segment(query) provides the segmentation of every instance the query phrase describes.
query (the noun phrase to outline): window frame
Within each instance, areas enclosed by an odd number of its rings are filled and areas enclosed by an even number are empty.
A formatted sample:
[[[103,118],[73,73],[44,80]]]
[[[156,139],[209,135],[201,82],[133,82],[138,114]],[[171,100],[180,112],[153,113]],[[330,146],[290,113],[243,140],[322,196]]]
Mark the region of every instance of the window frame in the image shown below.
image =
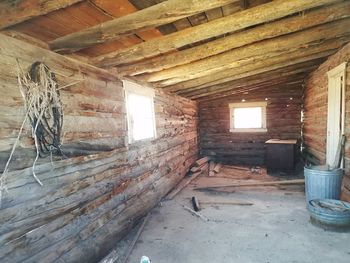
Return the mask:
[[[155,93],[154,89],[140,85],[136,83],[126,80],[122,80],[123,84],[125,96],[125,104],[127,121],[127,125],[128,143],[132,144],[140,142],[149,141],[153,140],[157,138],[156,126],[156,122],[154,106],[154,99]],[[151,100],[151,108],[153,127],[153,136],[151,137],[135,140],[133,134],[133,124],[128,101],[131,94],[147,97]]]
[[[246,133],[253,132],[253,133],[258,132],[267,132],[266,115],[266,111],[267,103],[266,101],[263,101],[259,102],[249,102],[231,103],[229,104],[230,116],[230,132],[234,133],[238,132],[242,132]],[[262,110],[261,115],[262,113],[262,127],[260,128],[235,128],[234,125],[234,109],[239,108],[255,108],[260,106]]]

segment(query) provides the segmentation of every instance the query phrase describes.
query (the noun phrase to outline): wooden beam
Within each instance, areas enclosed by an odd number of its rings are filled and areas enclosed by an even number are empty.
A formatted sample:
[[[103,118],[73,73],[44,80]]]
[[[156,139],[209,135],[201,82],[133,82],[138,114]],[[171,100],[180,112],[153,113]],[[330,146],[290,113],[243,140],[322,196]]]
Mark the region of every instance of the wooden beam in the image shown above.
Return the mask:
[[[55,51],[60,51],[71,52],[97,44],[113,40],[122,36],[135,33],[136,31],[167,24],[185,17],[191,16],[207,10],[231,3],[238,0],[190,0],[186,1],[178,0],[169,0],[141,10],[94,26],[56,39],[50,42],[50,48]]]
[[[37,16],[44,15],[56,10],[67,7],[74,4],[83,1],[81,0],[18,0],[14,1],[7,0],[3,1],[0,1],[0,29],[2,29],[16,24]]]
[[[289,67],[284,68],[280,70],[270,72],[257,75],[252,80],[250,77],[238,80],[239,81],[230,82],[229,84],[219,85],[214,86],[179,94],[180,95],[188,98],[195,99],[205,96],[213,95],[214,94],[234,90],[245,88],[258,87],[265,85],[271,86],[277,83],[282,83],[288,81],[292,77],[294,78],[299,75],[304,77],[318,66],[318,64],[306,67],[305,66],[298,69],[292,70],[285,72]],[[318,61],[324,61],[323,60],[315,60]],[[315,63],[314,61],[311,62]]]
[[[149,73],[154,72],[199,60],[208,57],[216,55],[229,50],[259,41],[294,32],[350,16],[350,2],[343,2],[334,5],[313,10],[302,15],[298,15],[273,22],[227,36],[195,47],[153,58],[133,64],[118,67],[118,71],[121,76],[129,75],[132,76],[144,73]]]
[[[290,15],[294,13],[336,2],[340,0],[315,0],[311,1],[293,0],[277,0],[272,2],[251,8],[216,20],[164,36],[160,38],[144,42],[122,50],[98,57],[95,62],[100,66],[113,66],[137,61],[165,53],[183,46],[194,43],[231,32],[234,32],[252,26],[260,24]]]
[[[304,49],[314,45],[320,41],[336,38],[350,33],[350,18],[341,20],[314,27],[306,30],[256,43],[239,48],[191,63],[183,65],[157,72],[146,74],[140,77],[143,81],[152,82],[162,81],[161,85],[172,85],[184,81],[201,77],[228,69],[240,67],[254,62],[258,60],[264,60],[274,56],[289,52],[293,50]]]
[[[258,61],[240,68],[235,68],[226,70],[195,79],[178,83],[178,84],[167,86],[155,83],[155,87],[163,87],[167,91],[176,91],[189,88],[211,83],[215,81],[221,80],[221,83],[241,78],[255,75],[260,73],[269,71],[290,65],[296,64],[323,57],[333,54],[335,50],[339,48],[350,40],[350,36],[332,40],[331,40],[304,50],[299,50],[287,53],[264,60]]]
[[[301,84],[305,81],[304,80],[307,75],[307,73],[298,73],[300,74],[295,74],[290,76],[278,79],[274,81],[268,82],[263,83],[258,85],[238,87],[232,87],[222,91],[217,91],[199,94],[200,95],[190,96],[186,96],[184,97],[190,98],[196,100],[210,97],[211,99],[221,97],[219,98],[224,97],[236,94],[240,94],[254,91],[259,90],[267,89],[273,87],[278,87],[295,86],[300,86],[301,88]]]
[[[177,94],[181,95],[194,94],[205,92],[213,91],[218,89],[222,89],[226,87],[233,87],[245,85],[252,85],[260,83],[266,80],[269,80],[274,78],[279,77],[287,76],[296,72],[301,72],[305,70],[306,71],[320,64],[324,61],[324,57],[320,59],[317,59],[294,65],[282,68],[268,72],[266,72],[252,76],[231,81],[223,83],[218,84],[214,84],[210,86],[200,86],[178,91]]]
[[[204,101],[220,99],[226,97],[234,95],[240,95],[244,94],[246,97],[246,93],[252,93],[256,94],[256,92],[265,92],[267,91],[268,96],[272,96],[268,93],[270,87],[271,88],[277,88],[280,90],[284,90],[286,91],[293,90],[297,89],[302,90],[302,86],[304,82],[304,79],[300,79],[296,80],[292,80],[287,82],[272,86],[267,85],[265,86],[250,88],[242,89],[238,90],[234,90],[223,92],[197,98],[195,100],[199,102],[203,102]]]
[[[200,85],[186,89],[183,89],[176,93],[186,92],[192,90],[197,90],[201,89],[215,86],[230,85],[235,85],[238,83],[245,82],[249,80],[259,79],[259,78],[267,76],[265,74],[269,75],[272,74],[283,74],[288,71],[297,69],[304,66],[306,67],[311,66],[316,64],[317,65],[321,64],[324,60],[325,59],[323,56],[322,58],[318,58],[314,60],[308,60],[305,62],[298,63],[291,65],[287,65],[286,67],[282,67],[278,69],[275,69],[275,68],[270,71],[264,71],[255,75],[251,76],[250,75],[240,78],[236,78],[230,79],[232,78],[227,78],[221,79]]]
[[[193,189],[195,190],[204,190],[217,188],[234,187],[246,187],[265,186],[284,185],[296,185],[303,184],[305,183],[305,179],[295,179],[293,180],[285,180],[266,182],[249,182],[239,183],[241,182],[236,183],[221,185],[216,185],[205,187],[199,187]]]

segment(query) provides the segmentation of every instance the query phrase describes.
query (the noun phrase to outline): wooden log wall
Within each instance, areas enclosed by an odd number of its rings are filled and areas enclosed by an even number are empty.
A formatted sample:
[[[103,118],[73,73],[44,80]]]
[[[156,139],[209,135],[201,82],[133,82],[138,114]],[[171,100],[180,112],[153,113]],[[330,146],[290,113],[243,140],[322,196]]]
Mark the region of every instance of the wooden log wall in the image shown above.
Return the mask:
[[[320,67],[310,74],[306,82],[304,106],[304,115],[303,136],[307,152],[322,164],[326,162],[327,115],[328,85],[328,81],[327,72],[342,63],[350,61],[350,42],[335,54],[329,57]],[[347,68],[347,81],[345,91],[346,95],[345,116],[345,134],[347,138],[345,149],[345,169],[346,175],[343,181],[343,199],[349,201],[350,201],[350,129],[350,95],[349,91],[350,85],[350,66],[348,63]]]
[[[70,157],[62,160],[55,160],[51,163],[49,159],[42,160],[36,167],[36,173],[44,185],[39,185],[33,179],[31,166],[33,161],[34,149],[29,126],[25,129],[6,181],[8,191],[3,193],[0,215],[0,262],[94,262],[105,255],[121,237],[168,192],[185,174],[198,155],[197,138],[198,117],[197,104],[186,99],[156,91],[155,104],[157,138],[151,141],[127,145],[126,115],[121,81],[108,72],[9,37],[0,34],[0,83],[1,101],[0,122],[1,164],[3,169],[11,147],[24,117],[23,103],[17,83],[17,58],[22,68],[27,70],[30,64],[36,61],[43,61],[56,73],[60,87],[66,84],[81,81],[77,84],[61,90],[61,96],[64,107],[64,152],[71,151]]]
[[[200,151],[202,155],[212,156],[216,161],[231,164],[238,164],[261,165],[265,164],[265,147],[264,142],[271,138],[282,139],[299,139],[301,127],[301,87],[280,87],[278,88],[268,88],[261,91],[252,91],[247,94],[237,94],[213,100],[203,101],[199,101],[200,129]],[[241,102],[244,98],[246,102],[263,101],[268,97],[266,113],[267,123],[267,132],[244,133],[230,132],[230,118],[229,103]]]

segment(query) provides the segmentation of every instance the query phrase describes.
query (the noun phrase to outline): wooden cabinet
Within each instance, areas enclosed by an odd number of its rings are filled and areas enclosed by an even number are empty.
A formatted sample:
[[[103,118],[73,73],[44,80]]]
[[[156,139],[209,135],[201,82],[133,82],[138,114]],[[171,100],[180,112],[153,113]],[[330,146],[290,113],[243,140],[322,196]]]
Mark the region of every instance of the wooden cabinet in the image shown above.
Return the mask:
[[[268,172],[273,171],[294,171],[295,166],[297,157],[297,140],[282,140],[272,139],[265,142],[266,146],[266,166]]]

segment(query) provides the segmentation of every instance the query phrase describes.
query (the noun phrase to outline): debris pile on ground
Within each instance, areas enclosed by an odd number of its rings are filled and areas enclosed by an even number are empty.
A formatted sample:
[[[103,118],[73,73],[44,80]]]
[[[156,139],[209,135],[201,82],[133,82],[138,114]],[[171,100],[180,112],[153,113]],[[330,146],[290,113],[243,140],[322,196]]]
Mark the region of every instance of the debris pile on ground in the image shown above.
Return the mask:
[[[208,157],[204,157],[200,159],[199,159],[193,163],[187,176],[182,180],[180,182],[165,198],[166,200],[170,200],[174,198],[179,192],[189,184],[196,178],[201,174],[205,174],[208,175],[209,165],[210,158]]]

